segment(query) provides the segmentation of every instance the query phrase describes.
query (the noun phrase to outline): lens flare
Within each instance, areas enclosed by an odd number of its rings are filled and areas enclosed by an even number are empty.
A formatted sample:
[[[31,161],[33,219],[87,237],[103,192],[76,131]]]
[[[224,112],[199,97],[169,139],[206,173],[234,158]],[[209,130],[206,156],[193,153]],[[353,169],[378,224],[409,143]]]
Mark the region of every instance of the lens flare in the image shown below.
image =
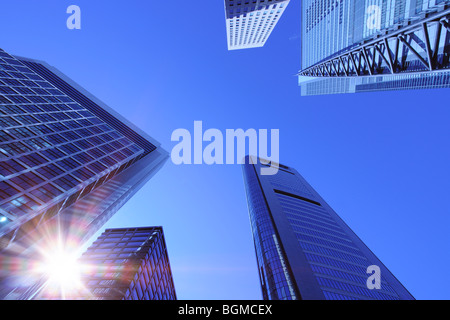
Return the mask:
[[[0,277],[4,277],[11,288],[11,293],[18,299],[58,300],[89,299],[92,295],[88,289],[83,285],[83,279],[90,271],[90,267],[77,261],[81,254],[83,239],[89,226],[85,220],[75,217],[63,221],[57,216],[44,224],[31,231],[27,235],[12,243],[8,248],[8,254],[0,254]]]
[[[82,268],[78,261],[77,255],[60,248],[56,250],[49,250],[44,257],[40,265],[35,271],[39,273],[45,278],[45,283],[39,295],[41,299],[71,299],[79,294],[79,293],[83,288],[81,277]]]
[[[60,287],[68,289],[76,287],[80,284],[80,270],[75,256],[62,251],[51,254],[44,263],[45,272],[48,276],[48,280],[50,284],[55,284],[60,286]]]

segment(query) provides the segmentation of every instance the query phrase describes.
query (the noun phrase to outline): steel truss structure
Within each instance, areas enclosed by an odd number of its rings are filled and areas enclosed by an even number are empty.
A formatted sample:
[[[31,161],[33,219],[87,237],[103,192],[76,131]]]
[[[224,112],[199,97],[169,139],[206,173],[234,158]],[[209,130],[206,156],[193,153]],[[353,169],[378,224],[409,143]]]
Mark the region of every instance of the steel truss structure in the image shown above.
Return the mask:
[[[408,25],[400,27],[396,30],[387,31],[383,34],[349,49],[342,53],[331,57],[301,71],[296,75],[312,77],[350,77],[371,76],[395,74],[423,73],[425,72],[450,70],[449,54],[450,24],[450,9],[447,5],[441,11],[426,14],[420,21],[411,21]]]

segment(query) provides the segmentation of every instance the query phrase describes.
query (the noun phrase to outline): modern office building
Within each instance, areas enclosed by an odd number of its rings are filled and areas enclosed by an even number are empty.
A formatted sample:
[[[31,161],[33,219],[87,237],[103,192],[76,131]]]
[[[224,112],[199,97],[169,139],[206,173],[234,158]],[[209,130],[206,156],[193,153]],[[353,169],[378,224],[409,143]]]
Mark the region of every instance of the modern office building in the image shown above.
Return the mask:
[[[70,251],[88,239],[136,192],[160,169],[168,157],[168,153],[161,148],[160,144],[57,70],[44,62],[13,56],[0,49],[0,250],[0,277],[10,277],[12,272],[26,271],[34,259],[39,259],[37,252],[50,251],[56,242],[63,243]],[[17,283],[11,284],[4,281],[0,284],[0,293],[17,287]],[[22,298],[22,293],[8,295],[12,298]]]
[[[290,0],[225,0],[225,8],[227,36],[228,50],[262,47],[266,42],[282,15],[288,5]]]
[[[163,231],[162,227],[142,227],[140,228],[131,228],[109,229],[105,230],[81,257],[79,261],[80,267],[81,289],[69,294],[69,299],[90,300],[176,300],[176,294]],[[43,292],[44,297],[54,298],[50,292]]]
[[[252,232],[254,241],[263,299],[268,300],[387,300],[414,299],[411,295],[371,251],[295,169],[279,164],[279,171],[274,175],[261,175],[261,169],[265,166],[254,157],[248,157],[249,161],[243,165],[243,170]],[[369,266],[379,266],[381,289],[369,289],[368,280],[371,274],[367,272]]]
[[[376,91],[450,87],[449,55],[450,45],[450,26],[449,22],[450,0],[340,0],[336,1],[304,0],[302,4],[301,39],[301,70],[297,73],[302,95],[314,95]]]

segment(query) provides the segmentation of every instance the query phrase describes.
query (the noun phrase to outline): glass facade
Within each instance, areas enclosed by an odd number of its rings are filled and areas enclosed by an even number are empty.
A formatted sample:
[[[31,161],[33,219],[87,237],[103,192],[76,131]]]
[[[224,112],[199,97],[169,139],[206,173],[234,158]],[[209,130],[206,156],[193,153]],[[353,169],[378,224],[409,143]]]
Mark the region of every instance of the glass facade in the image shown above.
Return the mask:
[[[342,0],[336,1],[314,0],[302,1],[302,24],[301,69],[303,70],[350,50],[367,41],[389,33],[409,24],[425,18],[430,13],[442,10],[450,4],[449,0]],[[397,90],[450,87],[449,72],[443,67],[440,72],[432,72],[426,73],[427,67],[419,59],[413,50],[426,57],[427,51],[422,40],[424,37],[423,30],[417,30],[418,37],[412,37],[413,41],[407,41],[411,48],[402,43],[398,44],[401,55],[402,73],[412,73],[418,71],[422,74],[406,74],[384,75],[346,78],[342,77],[331,78],[325,77],[311,77],[299,76],[299,83],[302,95],[315,95],[388,90]],[[450,41],[447,28],[442,28],[439,22],[430,25],[426,35],[433,47],[437,44],[438,51],[434,53],[439,64],[448,65],[448,50]],[[389,39],[389,48],[396,48],[396,39]]]
[[[280,242],[278,237],[258,181],[257,176],[252,173],[253,167],[247,166],[243,168],[246,181],[247,200],[249,204],[250,219],[259,270],[259,274],[262,288],[263,299],[268,300],[297,300],[298,294],[294,288],[293,283],[292,276],[288,267],[285,255],[280,248]]]
[[[225,0],[225,6],[228,50],[262,47],[266,42],[282,15],[288,5],[290,0]]]
[[[119,300],[176,300],[176,294],[162,227],[146,227],[141,228],[107,229],[86,251],[80,259],[80,263],[86,271],[82,272],[83,296],[74,296],[74,299]]]
[[[19,250],[31,260],[37,247],[41,249],[53,241],[54,234],[62,235],[73,248],[91,237],[162,165],[169,155],[158,143],[69,79],[57,70],[43,62],[13,56],[0,49],[0,249],[3,255]],[[7,276],[11,266],[2,265],[0,276]]]
[[[263,298],[269,300],[273,299],[362,300],[387,300],[414,299],[409,293],[391,273],[298,173],[294,169],[281,165],[277,174],[271,176],[260,175],[259,170],[262,165],[253,158],[250,164],[245,164],[243,168],[253,235],[263,294]],[[381,289],[368,289],[367,284],[368,276],[367,267],[375,264],[381,268]],[[272,282],[270,277],[277,280]]]

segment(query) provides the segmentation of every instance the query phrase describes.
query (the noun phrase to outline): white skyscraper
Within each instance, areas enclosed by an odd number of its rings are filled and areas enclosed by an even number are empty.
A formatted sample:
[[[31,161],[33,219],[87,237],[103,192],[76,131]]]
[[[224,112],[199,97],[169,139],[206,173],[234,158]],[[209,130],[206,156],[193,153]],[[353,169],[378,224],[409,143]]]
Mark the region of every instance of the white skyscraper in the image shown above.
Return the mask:
[[[288,5],[290,0],[225,0],[225,7],[227,34],[228,50],[242,49],[260,47],[264,45],[284,11]]]

